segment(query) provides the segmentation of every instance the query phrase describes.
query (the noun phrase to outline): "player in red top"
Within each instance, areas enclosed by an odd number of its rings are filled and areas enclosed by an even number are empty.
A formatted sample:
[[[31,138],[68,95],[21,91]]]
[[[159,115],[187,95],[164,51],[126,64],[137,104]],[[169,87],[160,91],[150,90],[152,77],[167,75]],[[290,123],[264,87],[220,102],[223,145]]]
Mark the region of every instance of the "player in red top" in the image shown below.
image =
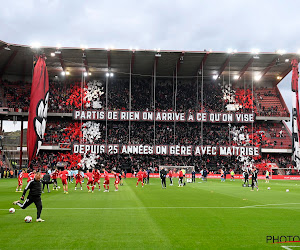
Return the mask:
[[[93,177],[93,173],[89,172],[89,170],[87,170],[86,175],[87,180],[88,178],[87,183],[88,192],[93,192],[94,188],[93,181],[94,183]],[[91,188],[92,190],[89,189]]]
[[[104,176],[104,182],[103,186],[104,184],[104,190],[105,188],[104,192],[109,192],[109,183],[110,185],[109,175],[107,171],[103,168]]]
[[[99,192],[100,190],[100,177],[101,175],[99,170],[94,168],[92,172],[93,173],[94,181],[92,190],[95,190],[93,189],[97,186],[95,185],[98,184]]]
[[[172,180],[173,174],[173,172],[170,168],[168,175],[169,175],[170,183],[171,187],[173,184],[173,178]]]
[[[18,178],[18,185],[16,189],[16,192],[22,192],[23,179],[24,175],[24,170],[22,170],[19,175]]]
[[[118,173],[113,172],[114,176],[115,176],[115,180],[114,184],[115,188],[115,191],[118,191],[118,186],[120,182],[120,174]]]
[[[143,182],[144,171],[143,173],[142,168],[140,168],[140,170],[137,174],[138,179],[137,182],[136,187],[137,187],[139,182],[141,182],[143,188],[144,185]]]
[[[56,169],[52,172],[51,177],[53,181],[53,190],[54,190],[58,191],[57,186],[58,188],[57,180],[59,173],[58,174],[58,169]]]
[[[65,195],[66,194],[68,194],[68,187],[67,183],[68,185],[67,180],[68,176],[68,172],[69,171],[65,170],[61,172],[60,175],[62,182]]]
[[[181,169],[179,172],[179,187],[183,187],[183,172]]]
[[[32,180],[34,179],[36,171],[34,169],[33,172],[29,173],[27,181],[27,183]]]
[[[81,174],[81,173],[80,169],[77,174],[75,176],[76,183],[75,186],[75,191],[77,188],[77,184],[79,183],[81,187],[81,191],[82,189],[82,180],[83,178]]]

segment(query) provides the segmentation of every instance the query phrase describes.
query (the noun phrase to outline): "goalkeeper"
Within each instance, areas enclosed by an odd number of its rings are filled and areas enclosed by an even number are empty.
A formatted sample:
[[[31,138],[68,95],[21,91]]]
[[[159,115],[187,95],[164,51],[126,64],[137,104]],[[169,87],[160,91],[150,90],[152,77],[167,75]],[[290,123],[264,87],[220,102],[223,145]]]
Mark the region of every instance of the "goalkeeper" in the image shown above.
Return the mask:
[[[34,202],[37,209],[37,222],[41,222],[45,221],[40,218],[40,217],[42,210],[42,202],[41,198],[42,190],[41,178],[41,174],[39,171],[37,174],[36,172],[35,178],[29,182],[23,192],[21,199],[23,201],[25,196],[28,189],[30,190],[28,195],[24,203],[21,203],[19,200],[12,203],[15,205],[17,205],[23,209],[25,209]]]

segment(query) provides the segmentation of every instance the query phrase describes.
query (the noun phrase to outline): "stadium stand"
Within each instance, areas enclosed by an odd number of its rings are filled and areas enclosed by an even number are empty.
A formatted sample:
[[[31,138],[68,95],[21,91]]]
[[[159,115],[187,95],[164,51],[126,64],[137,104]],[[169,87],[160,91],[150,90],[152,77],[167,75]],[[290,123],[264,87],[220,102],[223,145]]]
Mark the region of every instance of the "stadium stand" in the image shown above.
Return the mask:
[[[228,124],[203,124],[203,145],[239,145],[238,140],[233,131],[239,131],[242,129],[248,139],[239,143],[243,145],[253,145],[271,149],[291,148],[291,135],[284,123],[273,123],[256,122],[253,127],[253,135],[251,132],[251,125],[234,126],[229,137]],[[81,83],[77,82],[69,82],[65,83],[57,82],[50,82],[51,92],[49,106],[49,112],[60,113],[68,113],[75,109],[83,107],[87,105],[86,96],[86,92],[83,92],[84,99],[81,103]],[[177,123],[174,130],[174,124],[170,123],[159,123],[156,127],[156,137],[155,144],[172,144],[189,145],[197,145],[202,143],[199,133],[201,129],[201,124],[197,123]],[[79,143],[82,134],[80,121],[60,120],[52,120],[48,122],[44,141],[44,145],[58,145],[62,143],[70,144],[75,142]],[[16,83],[5,82],[4,87],[4,93],[5,101],[9,103],[9,107],[19,108],[25,111],[29,103],[29,97],[30,84],[25,84],[21,85]],[[207,112],[224,112],[229,98],[224,98],[224,92],[221,85],[214,85],[204,84],[204,107]],[[110,88],[109,101],[109,108],[113,110],[128,110],[128,81],[119,80],[114,82]],[[145,122],[131,122],[131,144],[153,144],[153,123]],[[157,95],[156,110],[173,110],[174,101],[172,95],[168,94],[173,91],[171,81],[160,81],[157,85]],[[259,115],[263,113],[256,110],[256,104],[251,90],[247,89],[235,88],[232,93],[239,108],[239,112],[251,112],[252,110]],[[188,82],[182,82],[181,88],[178,89],[177,102],[178,106],[177,110],[183,111],[194,110],[196,97],[192,90],[192,83]],[[128,127],[128,123],[120,122],[110,122],[108,125],[108,144],[123,144],[129,142]],[[138,110],[151,110],[151,106],[150,97],[148,104],[143,95],[149,94],[149,90],[145,90],[146,81],[136,80],[133,84],[135,87],[132,96],[133,103],[132,107]],[[276,90],[260,89],[254,92],[260,100],[259,105],[264,111],[268,110],[266,104],[261,100],[268,100],[269,104],[271,99],[276,99],[275,107],[280,107],[263,114],[268,115],[280,116],[284,110],[281,100],[274,94]],[[101,135],[105,134],[105,125],[101,122],[98,130]],[[102,135],[101,138],[94,140],[94,143],[105,143],[105,138]],[[105,95],[101,95],[100,103],[105,103]]]
[[[282,97],[281,97],[277,87],[272,89],[268,88],[261,88],[256,90],[255,93],[257,97],[258,103],[260,108],[259,115],[266,116],[289,116],[289,114],[287,110],[285,105],[282,102]]]
[[[50,57],[46,60],[50,76],[50,95],[48,107],[48,118],[46,131],[44,137],[44,146],[34,163],[35,168],[48,166],[53,168],[60,162],[66,162],[69,168],[77,167],[81,159],[88,157],[71,153],[71,143],[106,143],[106,131],[108,144],[193,145],[215,145],[256,146],[261,148],[261,155],[253,158],[258,167],[264,168],[266,163],[275,163],[279,166],[291,167],[291,149],[292,145],[291,134],[284,121],[289,119],[290,114],[284,101],[277,87],[278,82],[274,76],[283,75],[291,66],[283,63],[277,65],[276,70],[268,72],[271,61],[268,56],[261,55],[261,65],[259,70],[265,72],[264,80],[252,86],[249,76],[249,55],[237,54],[231,65],[243,78],[243,82],[227,79],[229,70],[227,53],[215,53],[207,54],[209,61],[202,72],[199,62],[205,63],[204,53],[186,53],[184,64],[175,52],[166,52],[166,64],[158,62],[158,76],[154,79],[152,66],[155,61],[146,61],[132,65],[133,74],[129,81],[129,74],[118,75],[118,71],[123,73],[128,71],[123,65],[119,51],[114,51],[112,55],[117,76],[109,80],[101,75],[94,77],[95,81],[81,81],[82,72],[72,78],[61,78],[57,76],[59,65],[65,70],[66,65],[62,65],[62,60]],[[229,110],[236,113],[254,113],[256,117],[254,124],[248,123],[234,123],[162,122],[153,123],[148,121],[130,122],[130,133],[129,122],[108,121],[107,126],[105,122],[87,121],[76,121],[72,119],[72,111],[77,110],[105,110],[107,93],[107,110],[136,111],[168,111],[186,112],[193,111],[207,113],[225,113]],[[204,156],[200,157],[141,155],[108,155],[104,154],[95,159],[100,163],[109,168],[118,167],[134,169],[140,166],[150,166],[154,168],[160,165],[195,165],[198,171],[204,166],[208,167],[210,171],[216,171],[223,166],[230,167],[241,173],[243,163],[239,157]],[[2,77],[0,88],[0,106],[2,110],[8,109],[7,113],[3,114],[2,119],[6,116],[21,118],[26,117],[30,101],[31,84],[24,80],[12,81]],[[74,55],[72,50],[65,50],[63,55],[66,59],[67,69],[78,69],[78,63],[72,62]],[[95,75],[101,71],[97,63],[91,61]],[[139,52],[141,58],[147,58],[147,53]],[[87,57],[92,58],[92,52],[85,51]],[[53,49],[44,48],[44,52],[49,54]],[[100,67],[110,69],[111,65],[104,64]],[[126,51],[127,55],[132,57],[132,51]],[[201,85],[201,78],[204,71],[205,77]],[[217,72],[217,78],[212,79],[212,75]],[[154,53],[151,60],[158,60]],[[104,57],[102,61],[109,62],[108,58]],[[175,70],[179,77],[175,79]],[[23,142],[27,142],[25,133]],[[27,47],[17,48],[23,50]],[[81,49],[75,51],[82,53]]]

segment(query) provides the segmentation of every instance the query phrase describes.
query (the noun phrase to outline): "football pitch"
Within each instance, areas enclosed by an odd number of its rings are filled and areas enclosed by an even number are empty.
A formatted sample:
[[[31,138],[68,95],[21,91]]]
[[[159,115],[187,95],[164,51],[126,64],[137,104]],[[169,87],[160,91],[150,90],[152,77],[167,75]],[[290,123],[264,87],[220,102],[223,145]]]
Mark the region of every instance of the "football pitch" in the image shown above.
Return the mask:
[[[241,180],[221,182],[217,180],[209,180],[201,183],[197,178],[195,183],[188,183],[185,187],[178,188],[176,178],[173,186],[169,186],[169,181],[166,189],[161,189],[160,179],[150,179],[150,185],[136,187],[136,179],[126,179],[123,186],[119,187],[119,192],[114,192],[114,187],[110,184],[110,193],[104,193],[102,185],[100,193],[97,188],[93,193],[88,193],[85,182],[82,190],[74,190],[74,184],[69,183],[69,195],[64,194],[62,188],[58,191],[53,191],[51,186],[51,192],[42,194],[43,208],[41,217],[46,221],[41,223],[35,222],[36,216],[36,209],[34,204],[24,210],[12,205],[13,201],[18,200],[22,193],[15,193],[17,179],[0,179],[0,249],[166,249],[285,249],[281,246],[294,246],[289,249],[299,249],[300,243],[271,244],[266,241],[266,236],[300,236],[300,183],[296,181],[272,181],[268,184],[263,181],[259,181],[259,191],[250,192],[250,188],[243,188]],[[23,218],[28,215],[32,216],[33,223],[25,223]],[[10,214],[8,210],[12,207],[16,208],[16,213]]]

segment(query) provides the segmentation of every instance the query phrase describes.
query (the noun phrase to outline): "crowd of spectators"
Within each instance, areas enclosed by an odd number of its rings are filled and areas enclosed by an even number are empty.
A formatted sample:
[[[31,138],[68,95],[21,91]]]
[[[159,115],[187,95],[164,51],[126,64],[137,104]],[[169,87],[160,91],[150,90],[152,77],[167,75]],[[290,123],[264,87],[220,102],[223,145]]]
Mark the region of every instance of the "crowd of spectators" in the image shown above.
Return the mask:
[[[209,112],[225,112],[228,99],[223,99],[222,84],[213,82],[204,82],[203,87],[203,108],[201,108],[201,87],[197,85],[195,81],[187,80],[179,80],[176,85],[173,80],[157,80],[155,86],[155,94],[152,78],[133,78],[131,85],[132,92],[131,97],[131,110],[153,110],[154,106],[153,100],[155,95],[155,109],[158,111],[167,111],[175,110],[180,111],[197,110],[201,110]],[[57,113],[71,112],[75,109],[86,108],[91,108],[87,99],[88,91],[88,82],[84,83],[73,81],[67,81],[63,82],[55,81],[51,81],[49,89],[50,94],[49,101],[48,112],[59,112]],[[108,83],[108,109],[113,110],[129,110],[129,83],[128,79],[111,79]],[[3,91],[9,107],[16,108],[20,108],[24,111],[28,111],[30,96],[30,89],[31,87],[29,83],[14,83],[5,81]],[[237,91],[236,102],[244,107],[240,111],[245,112],[249,112],[255,105],[251,98],[251,90],[247,89],[245,93],[241,91]],[[106,85],[104,81],[102,83],[103,94],[99,96],[99,100],[102,104],[106,104]],[[106,105],[100,105],[103,109]]]
[[[255,99],[251,90],[249,89],[243,89],[237,88],[235,94],[235,99],[238,104],[239,104],[239,109],[242,110],[244,111],[242,112],[252,112],[252,109],[255,113],[257,112],[256,103]]]
[[[286,109],[282,103],[281,104],[280,96],[279,92],[276,91],[276,87],[270,90],[266,88],[260,88],[256,90],[256,92],[258,103],[259,110],[257,113],[262,116],[289,116],[289,115]]]
[[[167,144],[186,145],[230,145],[255,146],[267,148],[287,148],[291,146],[291,139],[282,123],[272,123],[256,122],[253,126],[250,124],[246,125],[222,124],[217,124],[203,123],[203,127],[200,123],[165,123],[163,122],[155,124],[155,142],[154,139],[154,122],[131,122],[130,129],[128,122],[108,122],[107,139],[107,144],[150,144],[163,145]],[[45,144],[73,143],[77,142],[94,143],[101,144],[106,143],[106,128],[104,122],[83,122],[82,126],[80,121],[53,121],[48,123],[44,138]],[[91,132],[89,126],[97,123],[97,126],[93,126]],[[130,131],[130,139],[129,136],[129,129]]]
[[[132,78],[131,88],[132,92],[131,97],[131,110],[153,110],[154,106],[154,95],[155,93],[155,109],[158,111],[176,111],[200,110],[208,112],[227,112],[227,104],[234,104],[236,108],[235,112],[252,112],[252,109],[257,115],[270,116],[278,116],[282,113],[277,106],[262,106],[260,102],[265,97],[273,96],[279,98],[273,89],[263,93],[257,92],[257,101],[250,88],[242,89],[214,82],[204,82],[203,87],[203,107],[201,107],[201,86],[197,85],[197,81],[187,80],[178,80],[176,88],[175,82],[171,79],[157,79],[154,93],[153,78],[138,77]],[[75,109],[96,108],[88,104],[90,102],[87,98],[88,92],[88,82],[83,83],[74,81],[68,81],[62,82],[56,81],[52,81],[49,88],[50,94],[48,112],[69,113]],[[2,86],[3,96],[9,108],[21,109],[23,111],[28,111],[30,100],[30,83],[15,82],[3,81]],[[129,110],[129,79],[110,79],[108,82],[108,109],[113,110]],[[106,85],[105,81],[100,81],[102,85],[103,94],[99,96],[99,100],[102,105],[98,105],[97,108],[105,109],[106,99]]]
[[[195,166],[196,171],[199,172],[204,167],[208,168],[209,171],[216,172],[221,167],[228,167],[236,170],[236,173],[242,173],[242,165],[236,157],[232,157],[226,158],[218,156],[211,157],[207,156],[200,157],[196,156],[187,157],[183,156],[172,156],[144,155],[143,156],[139,155],[111,155],[103,154],[98,158],[96,167],[101,168],[103,167],[109,170],[116,169],[114,168],[130,171],[133,169],[137,171],[140,167],[145,169],[149,168],[153,169],[158,169],[160,165],[179,166]],[[42,152],[33,163],[33,169],[45,169],[49,168],[53,169],[59,166],[66,166],[67,169],[76,168],[81,168],[79,163],[81,158],[78,154],[76,159],[69,153],[46,152]]]
[[[10,108],[14,108],[17,112],[17,110],[28,111],[30,98],[30,84],[26,82],[25,83],[21,82],[17,82],[3,81],[2,83],[3,89],[2,87],[3,94],[3,98],[6,99],[7,107]],[[5,103],[1,102],[1,106]]]
[[[230,156],[232,157],[212,156],[203,155],[205,156],[172,156],[150,155],[112,155],[102,154],[96,160],[97,164],[94,167],[102,168],[106,168],[107,170],[118,169],[126,170],[128,172],[133,172],[141,168],[146,169],[151,168],[152,172],[157,172],[160,166],[195,166],[196,173],[199,173],[204,167],[207,168],[210,173],[218,173],[220,169],[228,170],[233,169],[236,174],[242,174],[245,165],[238,157]],[[69,169],[77,169],[82,167],[79,164],[82,157],[81,155],[73,155],[69,153],[48,152],[41,152],[37,159],[33,163],[33,169],[46,169],[48,168],[53,169],[59,166],[63,166]],[[299,172],[294,169],[292,165],[290,156],[266,155],[262,158],[259,157],[253,160],[252,164],[256,166],[262,174],[266,169],[270,169],[267,164],[270,163],[277,163],[279,168],[286,168],[290,169],[290,174],[298,174]],[[279,174],[277,170],[275,174]]]
[[[46,144],[72,143],[81,142],[106,143],[106,129],[107,131],[107,144],[143,144],[212,145],[251,145],[271,148],[281,146],[286,146],[282,139],[289,137],[284,126],[279,127],[274,123],[255,123],[252,128],[251,124],[243,125],[236,125],[203,123],[203,127],[200,123],[169,123],[157,122],[154,129],[154,122],[131,122],[130,133],[129,137],[128,122],[108,122],[107,130],[104,122],[100,122],[92,128],[98,136],[93,138],[93,133],[89,133],[90,125],[70,120],[58,120],[54,118],[48,121],[44,142]],[[155,92],[152,78],[137,78],[132,79],[131,110],[153,110],[154,106],[157,111],[176,111],[181,112],[190,110],[206,112],[226,112],[228,103],[237,106],[236,112],[257,112],[257,104],[250,89],[234,89],[230,85],[224,87],[221,83],[209,82],[203,82],[203,107],[201,107],[201,87],[198,86],[198,94],[196,81],[186,80],[179,80],[176,85],[172,79],[157,79],[155,86]],[[107,105],[109,110],[129,110],[129,81],[125,79],[109,79],[107,91],[105,82],[98,84],[96,88],[90,88],[89,83],[73,82],[50,82],[49,112],[69,113],[76,109],[90,109],[94,108],[103,109],[106,104],[106,91],[108,99]],[[201,157],[155,156],[136,156],[132,157],[124,155],[102,155],[96,160],[108,167],[128,165],[130,168],[156,166],[167,164],[172,165],[195,165],[199,169],[204,166],[211,168],[218,168],[222,165],[241,171],[241,160],[236,157],[205,156]],[[7,98],[9,107],[20,108],[25,112],[29,108],[30,84],[25,84],[5,82],[3,86],[4,98]],[[81,156],[69,153],[44,153],[38,156],[34,164],[53,167],[59,162],[67,162],[69,167],[76,167],[81,160]],[[291,162],[284,158],[277,163],[287,166]],[[277,108],[272,106],[270,110],[264,110],[264,106],[261,111],[272,112],[277,112]],[[94,92],[101,93],[94,99]],[[153,101],[155,95],[155,106]],[[82,128],[86,128],[85,133]]]

